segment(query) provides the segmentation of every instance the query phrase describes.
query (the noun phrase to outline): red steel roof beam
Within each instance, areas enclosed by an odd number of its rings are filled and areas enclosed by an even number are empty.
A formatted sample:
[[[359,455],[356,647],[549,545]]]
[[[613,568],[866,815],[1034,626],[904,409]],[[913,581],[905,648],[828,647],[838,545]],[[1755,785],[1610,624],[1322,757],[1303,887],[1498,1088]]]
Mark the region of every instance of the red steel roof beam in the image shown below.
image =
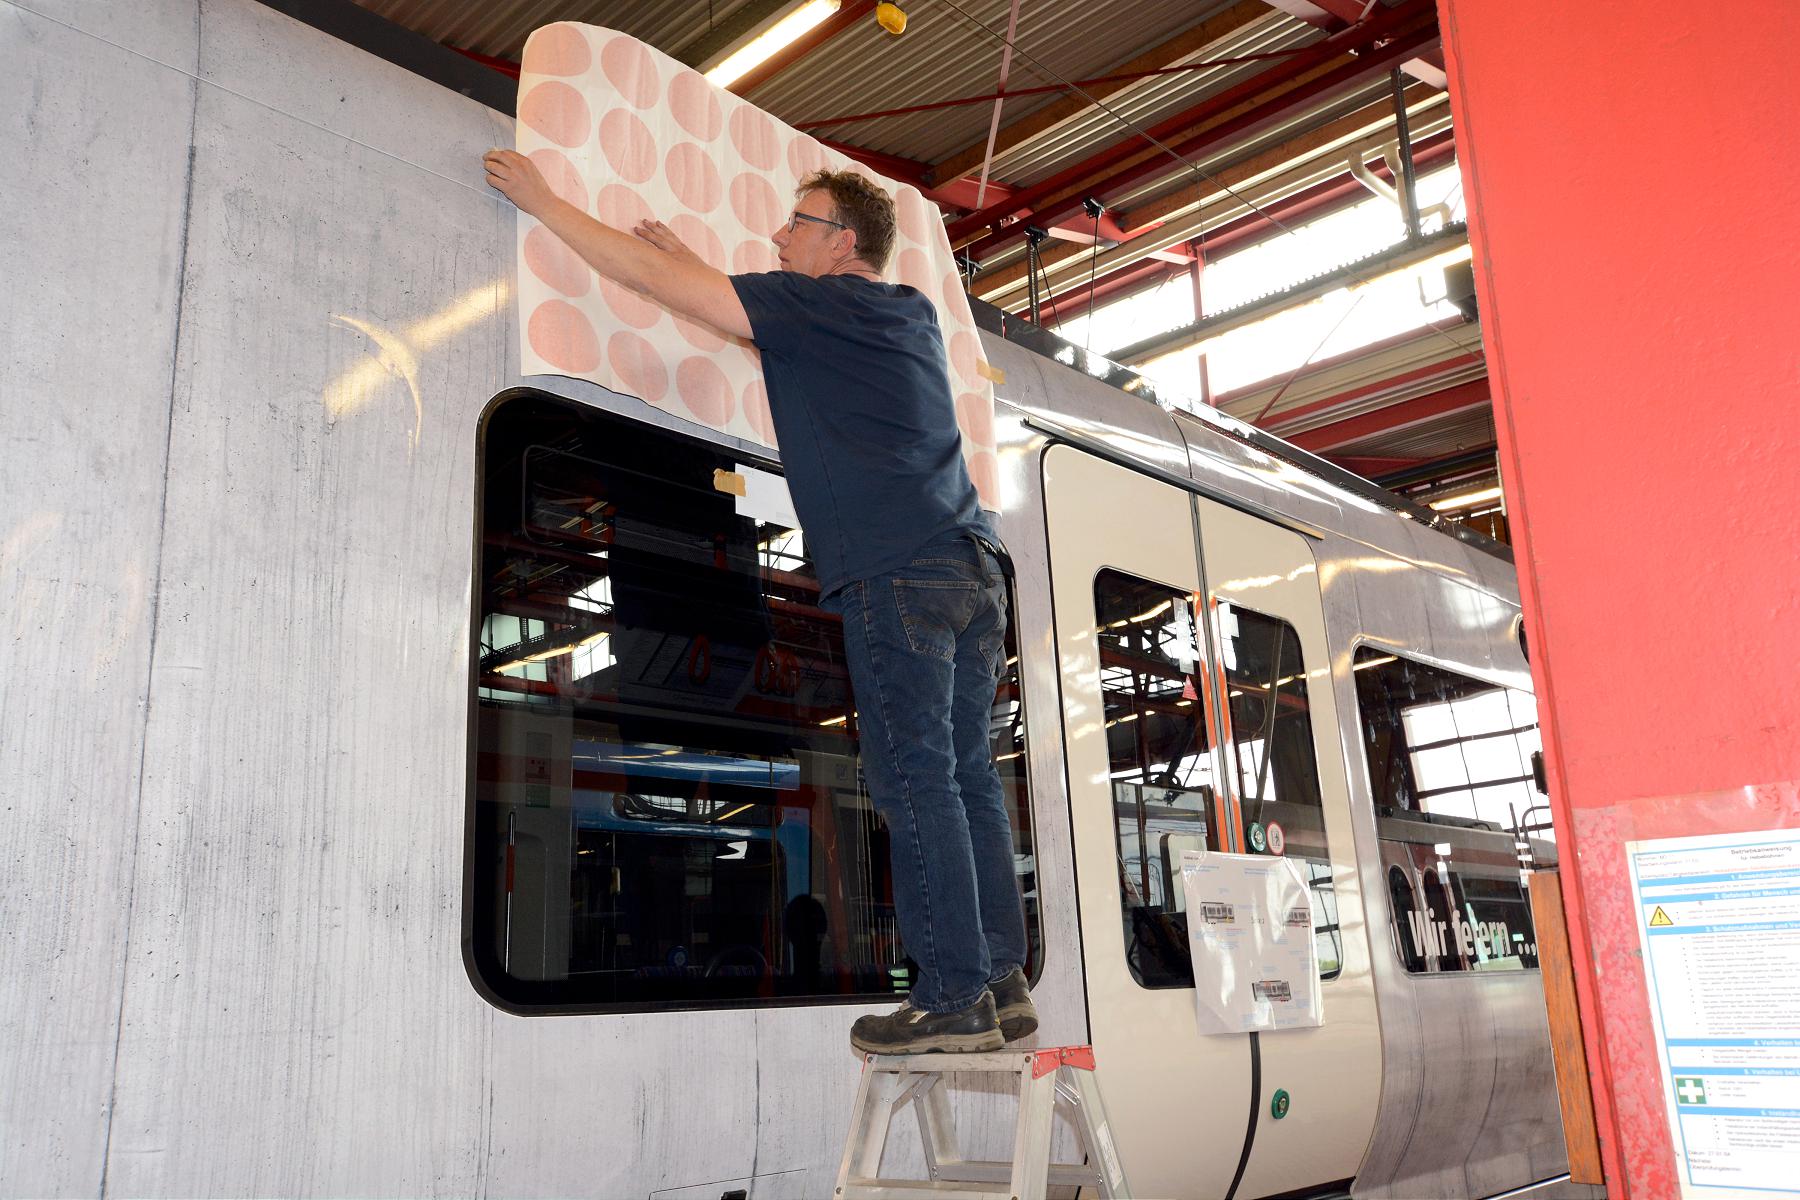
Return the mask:
[[[1340,179],[1322,183],[1260,209],[1190,242],[1166,248],[1184,254],[1188,246],[1203,243],[1208,262],[1237,247],[1268,238],[1295,224],[1315,219],[1370,197],[1368,190],[1355,179]],[[1140,271],[1147,258],[1136,260],[1097,276],[1096,295],[1126,298],[1134,290],[1161,282],[1160,274]],[[1415,165],[1422,171],[1453,160],[1456,148],[1450,129],[1415,145]],[[1055,303],[1063,304],[1065,294],[1086,296],[1086,283],[1071,285],[1055,293]],[[1187,267],[1164,260],[1160,264],[1173,275],[1185,274]],[[1131,228],[1124,240],[1136,238],[1156,225]],[[1376,176],[1386,179],[1390,175],[1383,163],[1370,167]],[[1058,227],[1081,227],[1082,218],[1075,216]]]
[[[1180,137],[1195,125],[1280,86],[1351,51],[1369,48],[1374,42],[1427,13],[1435,13],[1428,0],[1411,0],[1366,23],[1329,38],[1274,70],[1263,72],[1153,126],[1147,134],[1161,141]],[[1072,191],[1078,206],[1083,191],[1110,181],[1108,173],[1145,149],[1141,136],[1133,135],[1006,200],[954,223],[949,232],[952,243],[966,242],[1022,207],[1037,208],[1047,202],[1060,202]],[[1323,78],[1348,73],[1353,79],[1368,72],[1367,63],[1353,62]],[[1217,135],[1211,131],[1201,136],[1201,144]],[[1161,160],[1164,152],[1151,146],[1156,160]],[[1435,23],[1425,41],[1436,40]],[[1291,92],[1275,102],[1283,107]]]
[[[1485,377],[1286,437],[1290,443],[1315,453],[1323,453],[1335,447],[1404,428],[1436,417],[1492,405],[1488,381]]]
[[[1389,70],[1397,60],[1413,54],[1418,47],[1436,39],[1436,29],[1428,29],[1388,42],[1385,46],[1280,96],[1274,103],[1245,113],[1171,147],[1183,160],[1204,155],[1216,146],[1251,134],[1284,118],[1294,108],[1321,103],[1345,89]],[[1032,212],[1001,229],[970,239],[968,225],[976,216],[952,226],[951,241],[978,257],[1022,235],[1024,223],[1043,225],[1079,208],[1083,196],[1115,191],[1154,175],[1185,170],[1158,151],[1139,156],[1133,164],[1113,172],[1080,179],[1075,186],[1043,187],[1045,197]],[[961,239],[955,230],[964,228]]]

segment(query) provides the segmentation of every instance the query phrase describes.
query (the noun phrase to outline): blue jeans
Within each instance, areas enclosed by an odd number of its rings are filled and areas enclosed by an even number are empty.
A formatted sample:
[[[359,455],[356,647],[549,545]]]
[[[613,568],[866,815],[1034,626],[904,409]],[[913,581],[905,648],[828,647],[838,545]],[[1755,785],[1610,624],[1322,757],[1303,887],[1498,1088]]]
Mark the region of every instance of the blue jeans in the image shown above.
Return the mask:
[[[990,550],[959,533],[934,541],[904,568],[846,584],[822,602],[843,618],[845,653],[859,721],[862,768],[873,802],[889,830],[894,897],[900,936],[920,970],[909,997],[913,1008],[950,1012],[975,1004],[989,985],[1025,962],[1026,934],[1014,863],[1014,840],[989,742],[990,716],[1004,656],[1005,586],[1001,566]]]

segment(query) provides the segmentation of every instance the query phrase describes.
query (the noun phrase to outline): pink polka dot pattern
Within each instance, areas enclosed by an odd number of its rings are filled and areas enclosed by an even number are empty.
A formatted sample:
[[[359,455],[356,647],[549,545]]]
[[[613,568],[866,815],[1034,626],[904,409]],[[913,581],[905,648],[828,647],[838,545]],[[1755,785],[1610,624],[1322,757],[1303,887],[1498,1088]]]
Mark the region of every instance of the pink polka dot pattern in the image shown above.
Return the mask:
[[[929,219],[925,211],[927,203],[917,189],[905,188],[896,197],[896,216],[899,233],[909,241],[922,244],[926,242],[929,231],[927,223]]]
[[[697,349],[710,354],[722,351],[728,342],[725,336],[706,324],[677,315],[671,314],[676,330],[687,343]]]
[[[671,115],[686,132],[706,143],[717,139],[723,129],[724,120],[721,107],[712,85],[699,72],[684,70],[676,75],[670,85],[668,101]]]
[[[708,224],[688,214],[678,214],[666,221],[672,232],[706,264],[722,271],[727,269],[728,261],[722,241]]]
[[[898,229],[887,279],[919,289],[935,305],[944,335],[965,461],[987,507],[999,504],[991,384],[978,372],[983,352],[937,209],[916,188],[881,178],[811,137],[802,135],[655,50],[614,31],[561,22],[537,31],[528,43],[519,94],[517,146],[537,163],[557,195],[626,232],[646,218],[661,219],[711,266],[740,273],[779,269],[770,236],[787,217],[799,179],[818,168],[861,170],[896,197]],[[573,374],[757,443],[775,444],[762,358],[753,345],[675,315],[616,281],[595,275],[533,218],[517,217],[517,302],[521,365],[525,374]]]
[[[978,378],[978,367],[981,357],[979,340],[974,333],[966,330],[958,330],[950,335],[946,344],[947,353],[954,373],[965,381],[972,381]]]
[[[647,47],[637,39],[626,36],[614,36],[607,41],[601,51],[601,68],[606,78],[616,88],[619,95],[635,108],[646,109],[656,104],[662,95],[661,77]]]
[[[538,30],[527,40],[521,68],[530,73],[558,76],[577,76],[587,71],[592,63],[592,51],[587,38],[573,25],[556,23]]]
[[[773,119],[754,107],[744,104],[734,109],[727,122],[732,143],[745,161],[759,171],[770,171],[774,169],[781,153],[781,146]]]
[[[916,247],[900,250],[891,273],[895,281],[917,288],[936,303],[938,291],[936,277],[924,252]]]
[[[826,166],[828,161],[826,149],[813,138],[801,134],[788,144],[787,156],[790,172],[795,178],[796,184],[807,175]]]
[[[789,206],[764,176],[746,172],[734,176],[729,189],[729,199],[732,212],[751,234],[761,233],[764,238],[772,237],[779,225],[788,217]]]
[[[954,307],[955,298],[964,294],[965,289],[962,275],[958,272],[952,271],[943,278],[941,294],[945,299],[949,306]]]
[[[955,402],[960,427],[969,433],[980,445],[992,445],[994,440],[992,405],[986,397],[972,392],[965,392],[958,396]]]
[[[612,109],[602,117],[599,127],[600,144],[606,159],[620,177],[631,183],[641,184],[650,180],[659,165],[655,140],[643,121],[622,109]]]
[[[676,377],[677,390],[684,404],[704,424],[720,428],[728,422],[736,406],[732,390],[724,372],[711,358],[697,356],[684,359],[677,368]]]
[[[717,208],[722,198],[723,184],[718,172],[705,150],[695,143],[685,142],[676,145],[667,154],[664,161],[665,176],[679,201],[688,208],[697,212],[708,213]]]
[[[662,306],[618,282],[597,276],[596,284],[597,292],[614,324],[621,322],[639,330],[650,330],[670,314]]]
[[[774,246],[767,242],[745,241],[734,248],[731,255],[731,269],[733,273],[746,274],[774,271],[779,268],[778,254]]]
[[[775,440],[772,417],[770,412],[766,386],[759,378],[746,385],[742,402],[742,410],[757,440],[766,444],[774,444]]]
[[[531,153],[528,157],[544,176],[553,193],[566,202],[585,210],[587,206],[587,188],[574,164],[563,154],[558,151],[549,149],[539,149]]]
[[[967,463],[971,479],[985,506],[998,510],[1000,498],[999,473],[996,453],[990,450],[980,450],[969,456]]]
[[[592,272],[580,258],[545,227],[537,225],[526,234],[523,246],[523,257],[528,268],[536,277],[564,296],[578,297],[586,293],[591,285]]]
[[[634,333],[618,332],[610,337],[607,344],[607,359],[617,377],[617,388],[653,404],[659,404],[668,392],[668,376],[663,354],[651,342]]]
[[[599,367],[599,348],[593,325],[579,309],[562,300],[550,300],[539,305],[533,312],[527,325],[527,336],[530,346],[547,362],[566,372],[585,375]]]
[[[519,121],[556,144],[571,148],[582,145],[588,138],[591,127],[591,117],[587,103],[580,91],[566,83],[552,80],[538,84],[522,96],[518,105]]]
[[[594,214],[602,223],[629,232],[641,221],[653,216],[652,210],[637,190],[617,184],[611,184],[602,188],[595,198]]]

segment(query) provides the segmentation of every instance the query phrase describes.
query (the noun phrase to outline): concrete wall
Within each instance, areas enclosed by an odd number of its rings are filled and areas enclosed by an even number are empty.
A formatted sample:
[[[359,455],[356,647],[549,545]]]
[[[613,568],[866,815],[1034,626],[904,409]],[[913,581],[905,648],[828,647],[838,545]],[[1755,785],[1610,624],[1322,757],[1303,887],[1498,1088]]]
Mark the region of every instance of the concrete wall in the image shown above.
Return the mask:
[[[1509,501],[1559,827],[1587,1043],[1612,1194],[1673,1197],[1677,1189],[1623,846],[1635,839],[1800,826],[1800,515],[1792,498],[1800,453],[1800,234],[1784,203],[1800,183],[1799,85],[1785,57],[1770,50],[1800,41],[1800,7],[1787,0],[1751,0],[1728,8],[1658,0],[1626,6],[1547,0],[1439,0]]]

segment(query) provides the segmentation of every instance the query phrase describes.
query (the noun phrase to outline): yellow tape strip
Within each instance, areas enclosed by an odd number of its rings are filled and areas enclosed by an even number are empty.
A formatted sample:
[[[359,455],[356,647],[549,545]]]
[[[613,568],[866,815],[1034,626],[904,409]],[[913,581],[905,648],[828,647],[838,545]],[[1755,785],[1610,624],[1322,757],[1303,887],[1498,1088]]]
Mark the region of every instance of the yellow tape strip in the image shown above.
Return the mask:
[[[747,495],[747,486],[745,478],[740,474],[722,469],[715,469],[713,477],[713,487],[718,491],[742,497]]]
[[[1005,373],[1003,369],[996,367],[985,361],[979,361],[978,366],[978,373],[993,383],[1002,387],[1005,383]]]

